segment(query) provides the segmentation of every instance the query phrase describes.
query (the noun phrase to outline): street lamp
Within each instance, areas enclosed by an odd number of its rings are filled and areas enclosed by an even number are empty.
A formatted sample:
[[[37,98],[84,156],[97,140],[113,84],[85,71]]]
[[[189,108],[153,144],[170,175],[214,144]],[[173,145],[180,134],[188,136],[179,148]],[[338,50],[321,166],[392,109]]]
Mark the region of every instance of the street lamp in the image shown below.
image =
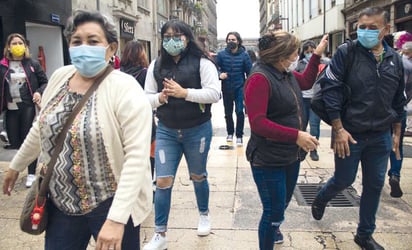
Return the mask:
[[[289,33],[289,18],[287,17],[282,17],[280,14],[279,19],[281,21],[286,20],[287,22],[287,30]]]

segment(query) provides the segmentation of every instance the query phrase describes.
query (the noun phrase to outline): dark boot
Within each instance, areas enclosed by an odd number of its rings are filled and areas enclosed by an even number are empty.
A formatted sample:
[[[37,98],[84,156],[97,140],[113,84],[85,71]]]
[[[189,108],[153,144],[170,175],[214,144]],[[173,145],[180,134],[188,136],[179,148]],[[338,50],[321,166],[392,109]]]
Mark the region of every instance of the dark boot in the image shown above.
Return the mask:
[[[359,237],[357,234],[354,239],[355,243],[360,246],[363,250],[384,250],[384,248],[378,243],[374,240],[372,236],[363,237]]]
[[[314,219],[319,220],[321,220],[323,216],[327,203],[320,201],[318,197],[316,197],[311,206],[312,215]]]
[[[318,161],[319,159],[319,158],[318,154],[316,150],[314,150],[310,152],[310,158],[314,161]]]
[[[391,189],[390,195],[395,198],[399,198],[402,197],[403,193],[400,186],[400,178],[398,176],[392,175],[391,174],[389,181],[389,182]]]

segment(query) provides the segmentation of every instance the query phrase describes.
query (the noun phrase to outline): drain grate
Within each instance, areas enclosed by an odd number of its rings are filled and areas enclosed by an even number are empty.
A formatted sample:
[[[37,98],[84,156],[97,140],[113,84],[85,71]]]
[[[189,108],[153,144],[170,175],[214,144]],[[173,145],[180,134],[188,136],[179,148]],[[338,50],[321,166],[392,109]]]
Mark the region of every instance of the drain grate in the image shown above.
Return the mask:
[[[317,194],[317,193],[324,184],[298,183],[295,188],[294,195],[297,201],[298,205],[303,206],[311,206],[311,205]],[[328,206],[331,207],[359,207],[360,199],[356,192],[356,190],[351,186],[336,195],[336,197],[329,201]]]

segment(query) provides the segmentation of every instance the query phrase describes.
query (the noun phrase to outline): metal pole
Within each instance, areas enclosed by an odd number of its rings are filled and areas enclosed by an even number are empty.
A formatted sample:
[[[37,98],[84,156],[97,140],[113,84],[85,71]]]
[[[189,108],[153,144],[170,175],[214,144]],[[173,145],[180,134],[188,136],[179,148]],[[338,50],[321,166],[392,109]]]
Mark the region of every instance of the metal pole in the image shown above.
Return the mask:
[[[326,0],[324,0],[323,3],[323,13],[324,11],[323,16],[323,34],[327,33],[326,32]]]

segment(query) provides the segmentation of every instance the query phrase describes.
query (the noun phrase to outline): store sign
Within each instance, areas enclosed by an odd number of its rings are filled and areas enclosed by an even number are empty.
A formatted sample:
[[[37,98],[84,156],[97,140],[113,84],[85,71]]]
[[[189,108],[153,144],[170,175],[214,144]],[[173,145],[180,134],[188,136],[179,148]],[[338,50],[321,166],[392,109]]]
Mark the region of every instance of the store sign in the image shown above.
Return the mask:
[[[128,38],[132,39],[134,38],[135,28],[135,22],[133,21],[121,18],[120,19],[120,37],[123,38]]]
[[[50,16],[51,22],[59,24],[60,22],[60,16],[56,14],[52,14],[54,13],[50,14]]]

